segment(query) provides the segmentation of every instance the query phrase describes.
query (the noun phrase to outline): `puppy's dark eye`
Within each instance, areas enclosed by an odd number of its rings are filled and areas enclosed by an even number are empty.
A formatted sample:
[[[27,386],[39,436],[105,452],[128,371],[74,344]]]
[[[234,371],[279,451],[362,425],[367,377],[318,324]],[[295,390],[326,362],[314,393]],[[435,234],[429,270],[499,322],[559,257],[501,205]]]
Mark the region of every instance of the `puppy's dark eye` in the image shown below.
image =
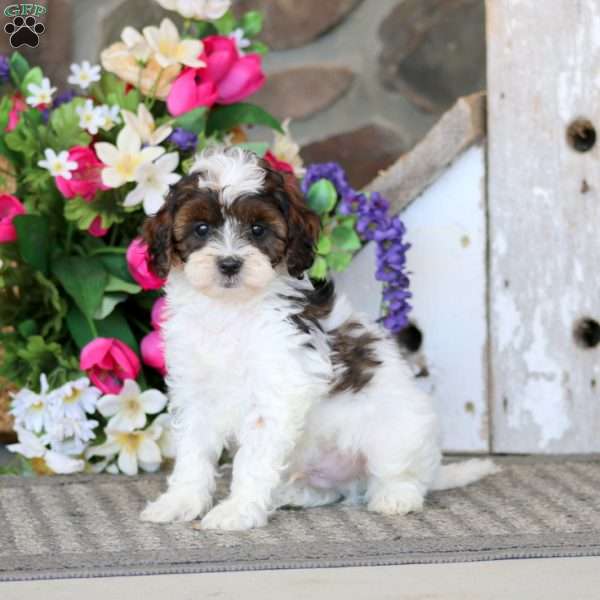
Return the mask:
[[[194,232],[196,236],[202,239],[206,238],[210,230],[210,226],[206,223],[205,222],[201,222],[194,225]]]
[[[251,226],[251,231],[254,238],[261,238],[265,233],[265,227],[259,224],[255,224]]]

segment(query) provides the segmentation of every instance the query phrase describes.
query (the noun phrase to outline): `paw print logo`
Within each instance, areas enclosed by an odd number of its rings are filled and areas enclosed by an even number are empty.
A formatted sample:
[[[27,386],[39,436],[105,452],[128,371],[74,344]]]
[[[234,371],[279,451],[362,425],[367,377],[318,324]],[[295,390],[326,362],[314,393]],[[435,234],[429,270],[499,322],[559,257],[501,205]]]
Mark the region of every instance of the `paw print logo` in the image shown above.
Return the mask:
[[[10,35],[9,43],[13,48],[17,48],[26,45],[32,48],[38,47],[39,42],[39,36],[43,34],[45,30],[45,26],[36,20],[32,15],[25,18],[18,16],[4,26],[4,31]]]

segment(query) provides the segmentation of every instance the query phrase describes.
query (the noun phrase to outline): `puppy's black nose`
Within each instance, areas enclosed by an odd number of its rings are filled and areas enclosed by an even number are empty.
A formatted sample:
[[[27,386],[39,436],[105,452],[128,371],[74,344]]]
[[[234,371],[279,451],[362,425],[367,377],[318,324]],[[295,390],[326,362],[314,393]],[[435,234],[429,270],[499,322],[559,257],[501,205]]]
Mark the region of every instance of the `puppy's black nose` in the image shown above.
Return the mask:
[[[217,264],[219,271],[223,274],[228,276],[232,276],[238,273],[241,268],[243,263],[242,259],[233,256],[218,259]]]

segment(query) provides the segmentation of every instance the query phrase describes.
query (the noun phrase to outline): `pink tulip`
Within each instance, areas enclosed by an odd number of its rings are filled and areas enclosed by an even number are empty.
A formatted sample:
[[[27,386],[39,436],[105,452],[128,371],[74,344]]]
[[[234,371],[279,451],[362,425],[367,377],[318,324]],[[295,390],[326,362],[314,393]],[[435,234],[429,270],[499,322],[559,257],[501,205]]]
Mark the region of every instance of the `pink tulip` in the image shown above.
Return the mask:
[[[269,149],[264,155],[264,159],[270,166],[276,170],[289,173],[294,174],[294,169],[292,165],[285,161],[279,160]]]
[[[171,115],[178,116],[200,106],[210,107],[214,104],[233,104],[256,92],[265,83],[265,76],[262,70],[260,54],[241,55],[238,50],[235,41],[229,37],[216,35],[203,38],[204,51],[199,58],[205,62],[207,66],[200,68],[185,68],[173,84],[167,98],[167,105]]]
[[[12,99],[12,106],[8,116],[8,122],[5,131],[9,132],[14,130],[18,124],[20,120],[20,113],[27,109],[27,105],[23,99],[18,95],[14,95]]]
[[[9,194],[0,194],[0,244],[10,243],[16,241],[17,237],[17,232],[12,220],[19,215],[25,214],[26,210],[23,204],[16,197]]]
[[[155,330],[159,330],[166,317],[165,313],[166,309],[166,297],[159,297],[155,302],[152,309],[151,314],[151,325]]]
[[[150,258],[148,245],[140,238],[137,238],[132,241],[127,250],[126,257],[129,270],[134,280],[145,290],[151,290],[158,289],[164,286],[165,281],[153,273],[150,266]]]
[[[101,176],[101,172],[104,166],[90,147],[76,146],[69,150],[69,160],[76,162],[78,166],[77,169],[71,172],[71,179],[66,179],[60,176],[55,177],[55,182],[58,189],[65,198],[69,199],[79,196],[83,197],[87,202],[91,202],[98,191],[110,189],[102,183]]]
[[[103,237],[110,230],[107,228],[101,226],[102,221],[100,216],[97,216],[92,222],[88,229],[88,233],[94,237]]]
[[[164,353],[164,345],[161,332],[160,331],[152,331],[143,338],[141,342],[141,349],[142,361],[147,365],[157,370],[163,377],[166,373],[166,367]]]
[[[121,389],[126,378],[135,380],[141,368],[139,358],[131,348],[119,340],[112,338],[96,338],[83,348],[80,355],[80,370],[86,371],[93,384],[105,394],[118,394]]]

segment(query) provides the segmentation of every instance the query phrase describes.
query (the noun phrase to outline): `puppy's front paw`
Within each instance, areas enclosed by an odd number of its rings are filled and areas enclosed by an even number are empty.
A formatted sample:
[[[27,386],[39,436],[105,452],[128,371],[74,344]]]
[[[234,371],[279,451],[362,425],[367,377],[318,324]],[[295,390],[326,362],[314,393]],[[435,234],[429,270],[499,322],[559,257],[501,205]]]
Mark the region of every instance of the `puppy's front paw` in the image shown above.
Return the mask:
[[[198,493],[178,491],[168,491],[159,497],[156,501],[149,503],[140,515],[140,520],[158,523],[163,523],[175,521],[191,521],[205,513],[210,507],[210,498],[204,497]]]
[[[227,499],[212,509],[201,521],[201,528],[206,529],[233,530],[245,530],[266,525],[268,518],[267,512],[256,505],[252,503],[244,503],[238,500],[231,499]]]

